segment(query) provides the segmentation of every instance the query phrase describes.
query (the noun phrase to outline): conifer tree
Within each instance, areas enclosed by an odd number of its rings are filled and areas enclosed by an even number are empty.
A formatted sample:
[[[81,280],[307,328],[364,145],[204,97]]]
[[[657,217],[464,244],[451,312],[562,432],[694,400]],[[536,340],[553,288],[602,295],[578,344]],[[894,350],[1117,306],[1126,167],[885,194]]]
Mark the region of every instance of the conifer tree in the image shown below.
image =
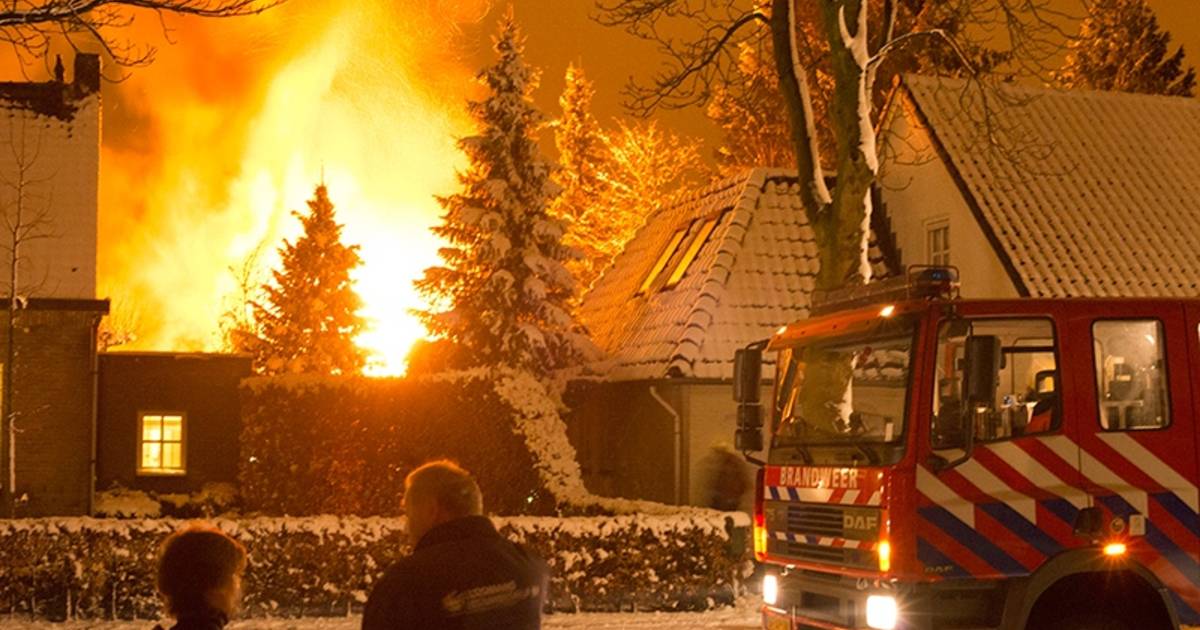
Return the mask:
[[[563,242],[563,224],[548,212],[559,187],[551,180],[552,165],[540,155],[536,137],[544,121],[530,99],[538,80],[538,73],[523,58],[524,40],[510,12],[502,22],[493,46],[500,59],[478,76],[489,92],[483,100],[468,102],[468,111],[478,126],[477,135],[459,140],[459,148],[466,154],[470,166],[458,175],[461,191],[438,200],[444,209],[442,223],[432,229],[448,243],[439,251],[444,265],[429,268],[415,286],[432,304],[431,309],[417,312],[431,333],[461,345],[472,365],[503,365],[541,374],[569,365],[587,352],[590,345],[568,310],[576,284],[564,264],[573,254]]]
[[[1078,38],[1071,42],[1065,65],[1055,75],[1056,82],[1065,87],[1193,97],[1196,80],[1195,69],[1183,67],[1184,51],[1181,45],[1173,54],[1169,53],[1170,34],[1160,29],[1153,11],[1144,0],[1096,0],[1082,24]]]
[[[604,132],[590,110],[595,88],[582,69],[572,64],[568,66],[564,91],[559,100],[562,111],[561,118],[554,123],[555,139],[559,154],[559,167],[554,178],[563,190],[551,207],[551,214],[563,222],[565,227],[564,243],[578,252],[579,257],[566,263],[576,279],[580,292],[586,291],[621,248],[629,224],[640,221],[634,209],[609,203],[613,188],[609,181],[611,165]]]
[[[365,328],[365,321],[358,313],[362,304],[349,273],[361,264],[357,245],[345,245],[341,240],[342,226],[336,222],[333,205],[328,196],[326,187],[321,183],[308,203],[308,214],[292,213],[302,221],[304,232],[294,243],[285,241],[280,250],[280,268],[272,271],[273,282],[263,285],[263,301],[253,302],[254,334],[241,344],[254,355],[256,368],[260,373],[273,374],[287,373],[352,374],[361,372],[366,360],[366,352],[356,345],[354,338]]]

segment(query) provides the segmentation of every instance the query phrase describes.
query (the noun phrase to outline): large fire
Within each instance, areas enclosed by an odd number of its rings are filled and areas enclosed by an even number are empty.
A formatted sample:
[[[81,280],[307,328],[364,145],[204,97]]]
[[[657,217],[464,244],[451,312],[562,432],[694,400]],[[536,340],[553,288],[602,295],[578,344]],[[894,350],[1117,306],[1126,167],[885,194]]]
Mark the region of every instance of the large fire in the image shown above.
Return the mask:
[[[373,353],[372,373],[401,373],[409,346],[426,333],[408,310],[422,305],[411,284],[436,258],[438,242],[427,230],[439,217],[434,194],[450,192],[461,161],[453,140],[469,131],[462,105],[471,87],[471,69],[451,55],[455,24],[478,18],[485,10],[481,0],[422,2],[312,0],[293,3],[253,19],[212,22],[186,21],[179,26],[178,44],[161,49],[156,63],[108,91],[101,189],[100,292],[113,298],[116,322],[133,322],[139,338],[129,349],[210,350],[219,346],[219,317],[234,301],[239,286],[234,272],[259,248],[259,281],[278,260],[274,248],[300,230],[290,211],[302,209],[322,176],[336,205],[347,242],[360,244],[363,263],[355,279],[373,327],[357,341]]]

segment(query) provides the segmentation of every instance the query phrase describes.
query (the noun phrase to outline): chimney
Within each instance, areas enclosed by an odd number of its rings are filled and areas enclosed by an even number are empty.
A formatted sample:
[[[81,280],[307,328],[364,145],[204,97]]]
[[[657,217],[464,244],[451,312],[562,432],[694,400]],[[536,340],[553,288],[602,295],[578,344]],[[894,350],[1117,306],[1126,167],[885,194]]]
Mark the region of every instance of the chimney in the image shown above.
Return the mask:
[[[81,93],[86,94],[100,92],[100,59],[98,54],[78,53],[75,58],[74,65],[74,83]]]
[[[62,62],[61,55],[56,55],[56,60],[54,70],[55,82],[60,84],[64,82],[64,67]]]

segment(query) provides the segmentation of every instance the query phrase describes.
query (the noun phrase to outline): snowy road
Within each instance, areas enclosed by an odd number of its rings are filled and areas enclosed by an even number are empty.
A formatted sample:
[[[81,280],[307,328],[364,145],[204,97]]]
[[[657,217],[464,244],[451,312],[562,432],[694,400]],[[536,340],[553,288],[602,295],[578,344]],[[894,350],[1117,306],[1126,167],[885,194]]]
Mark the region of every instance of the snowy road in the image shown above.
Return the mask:
[[[609,613],[557,614],[546,616],[543,626],[546,630],[565,629],[617,630],[683,630],[693,628],[706,628],[724,630],[749,630],[759,627],[757,612],[751,607],[742,607],[703,613]],[[360,617],[251,620],[240,621],[230,625],[228,630],[359,630]],[[148,630],[155,625],[151,622],[88,622],[80,621],[60,623],[34,622],[0,618],[0,630]]]

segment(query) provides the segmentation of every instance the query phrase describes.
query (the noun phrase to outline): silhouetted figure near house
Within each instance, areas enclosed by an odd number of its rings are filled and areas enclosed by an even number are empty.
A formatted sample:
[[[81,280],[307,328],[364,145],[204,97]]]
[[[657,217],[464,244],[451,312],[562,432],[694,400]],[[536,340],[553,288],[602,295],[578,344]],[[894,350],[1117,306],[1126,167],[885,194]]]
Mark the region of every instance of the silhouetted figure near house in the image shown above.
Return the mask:
[[[502,537],[488,518],[482,515],[482,497],[478,486],[468,472],[449,461],[428,462],[411,473],[406,480],[404,506],[413,553],[390,568],[371,593],[363,617],[363,630],[448,630],[471,629],[520,630],[539,629],[548,580],[546,564],[531,551]]]
[[[160,550],[157,574],[157,587],[166,607],[167,613],[177,621],[171,630],[221,630],[240,607],[241,593],[241,578],[246,566],[246,553],[242,545],[218,529],[208,526],[191,526],[168,536]]]
[[[702,463],[702,467],[707,495],[705,503],[708,507],[724,511],[733,511],[741,509],[743,500],[751,489],[751,483],[744,459],[738,454],[726,445],[714,445]]]

